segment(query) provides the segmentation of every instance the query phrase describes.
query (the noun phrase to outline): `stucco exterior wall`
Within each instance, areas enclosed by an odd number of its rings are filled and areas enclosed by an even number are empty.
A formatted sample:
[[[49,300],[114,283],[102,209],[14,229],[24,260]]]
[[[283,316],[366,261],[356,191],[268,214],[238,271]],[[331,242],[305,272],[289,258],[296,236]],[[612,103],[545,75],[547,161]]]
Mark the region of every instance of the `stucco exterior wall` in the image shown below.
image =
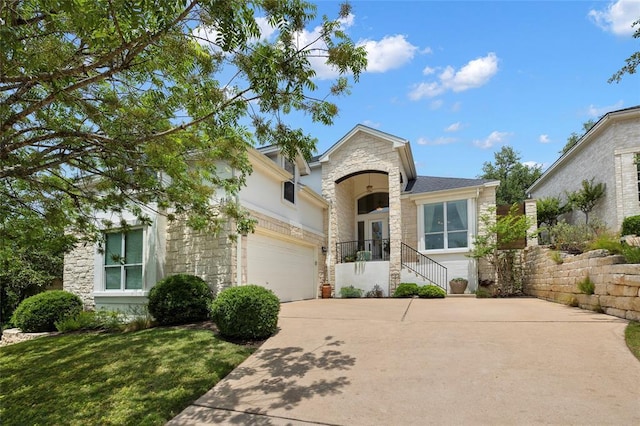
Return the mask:
[[[566,201],[566,193],[580,190],[582,180],[594,179],[594,183],[604,183],[606,187],[605,195],[590,214],[590,218],[597,217],[604,221],[607,226],[615,230],[620,230],[622,214],[618,214],[618,208],[630,203],[628,212],[639,211],[640,207],[638,203],[637,193],[627,201],[623,201],[623,197],[630,196],[633,178],[629,164],[629,157],[618,159],[618,173],[623,173],[624,177],[616,173],[616,151],[640,151],[640,118],[636,118],[614,121],[600,129],[589,138],[585,140],[568,153],[555,168],[549,170],[531,191],[532,197],[538,199],[546,197],[559,197]],[[567,220],[574,223],[584,223],[584,214],[578,211],[565,216]],[[627,191],[622,190],[626,184]]]
[[[603,312],[607,314],[631,320],[640,320],[640,269],[637,264],[624,264],[624,259],[620,256],[609,256],[605,250],[598,250],[592,251],[576,256],[567,256],[563,258],[563,263],[558,264],[550,257],[551,250],[543,247],[535,247],[526,251],[524,293],[543,299]],[[578,287],[578,283],[588,276],[595,286],[593,295],[583,294]]]
[[[401,233],[403,242],[416,250],[418,249],[417,206],[415,202],[407,198],[403,198],[401,201],[402,205],[402,229]]]

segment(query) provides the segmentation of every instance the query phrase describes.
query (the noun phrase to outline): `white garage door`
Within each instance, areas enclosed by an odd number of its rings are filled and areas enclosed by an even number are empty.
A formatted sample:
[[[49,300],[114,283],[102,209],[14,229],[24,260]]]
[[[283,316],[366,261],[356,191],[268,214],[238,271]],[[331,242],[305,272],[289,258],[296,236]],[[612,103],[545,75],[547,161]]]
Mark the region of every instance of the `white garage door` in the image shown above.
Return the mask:
[[[272,290],[283,302],[297,300],[316,298],[315,280],[317,275],[313,248],[308,246],[298,244],[258,234],[249,234],[247,252],[247,282],[265,287]]]

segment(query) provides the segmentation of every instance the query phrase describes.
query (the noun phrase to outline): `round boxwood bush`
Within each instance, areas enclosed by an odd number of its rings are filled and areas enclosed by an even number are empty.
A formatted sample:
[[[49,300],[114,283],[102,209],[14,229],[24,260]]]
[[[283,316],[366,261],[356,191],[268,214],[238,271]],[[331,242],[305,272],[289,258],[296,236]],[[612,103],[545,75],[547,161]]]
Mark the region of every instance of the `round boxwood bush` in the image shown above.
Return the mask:
[[[640,235],[640,215],[632,216],[627,217],[623,220],[621,233],[624,237],[624,235]]]
[[[419,286],[415,283],[401,283],[396,289],[393,294],[393,297],[398,298],[409,298],[418,295],[419,290]]]
[[[444,298],[446,295],[446,291],[440,287],[433,285],[426,285],[419,288],[418,296],[421,298]]]
[[[197,276],[186,274],[177,274],[165,278],[158,282],[151,290],[149,294],[148,311],[160,325],[175,325],[203,321],[209,319],[210,305],[213,300],[213,294],[204,280]]]
[[[255,285],[243,285],[245,286],[231,287],[221,292],[212,304],[211,313],[212,318],[219,330],[221,335],[228,338],[244,340],[257,340],[267,338],[276,332],[280,303],[278,298],[271,290]]]
[[[60,290],[53,290],[43,292],[27,298],[22,301],[13,314],[12,319],[13,324],[24,332],[47,332],[56,330],[55,323],[69,317],[77,316],[82,312],[83,306],[81,299],[76,295],[66,291]]]

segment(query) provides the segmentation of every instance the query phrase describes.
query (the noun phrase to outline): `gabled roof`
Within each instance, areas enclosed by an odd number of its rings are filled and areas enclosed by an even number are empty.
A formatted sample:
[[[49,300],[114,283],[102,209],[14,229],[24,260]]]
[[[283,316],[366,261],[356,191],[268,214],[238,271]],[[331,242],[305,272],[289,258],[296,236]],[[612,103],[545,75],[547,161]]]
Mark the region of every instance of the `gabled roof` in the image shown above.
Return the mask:
[[[455,178],[445,177],[423,176],[419,176],[415,179],[409,181],[405,190],[404,194],[417,194],[468,188],[479,187],[495,186],[499,185],[499,181],[483,179]]]
[[[599,119],[578,141],[574,146],[561,156],[548,168],[544,172],[527,190],[527,192],[534,191],[537,186],[555,172],[562,169],[564,165],[571,161],[574,156],[586,146],[590,143],[605,129],[617,121],[638,116],[640,119],[640,105],[636,106],[609,112]]]
[[[393,144],[393,148],[398,150],[403,165],[408,175],[407,177],[409,180],[414,179],[417,175],[409,141],[379,130],[360,124],[358,124],[320,156],[311,160],[322,162],[330,161],[330,156],[344,144],[359,132],[363,132],[375,137],[391,142]]]

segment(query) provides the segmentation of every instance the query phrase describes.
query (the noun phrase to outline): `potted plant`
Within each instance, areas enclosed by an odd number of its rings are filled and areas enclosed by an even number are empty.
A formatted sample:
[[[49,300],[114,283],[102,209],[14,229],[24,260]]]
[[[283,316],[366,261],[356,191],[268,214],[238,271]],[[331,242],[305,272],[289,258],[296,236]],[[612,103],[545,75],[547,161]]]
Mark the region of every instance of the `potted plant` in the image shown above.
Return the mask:
[[[452,294],[462,294],[464,293],[466,289],[468,284],[468,280],[464,278],[459,277],[453,279],[449,281],[450,290]]]

